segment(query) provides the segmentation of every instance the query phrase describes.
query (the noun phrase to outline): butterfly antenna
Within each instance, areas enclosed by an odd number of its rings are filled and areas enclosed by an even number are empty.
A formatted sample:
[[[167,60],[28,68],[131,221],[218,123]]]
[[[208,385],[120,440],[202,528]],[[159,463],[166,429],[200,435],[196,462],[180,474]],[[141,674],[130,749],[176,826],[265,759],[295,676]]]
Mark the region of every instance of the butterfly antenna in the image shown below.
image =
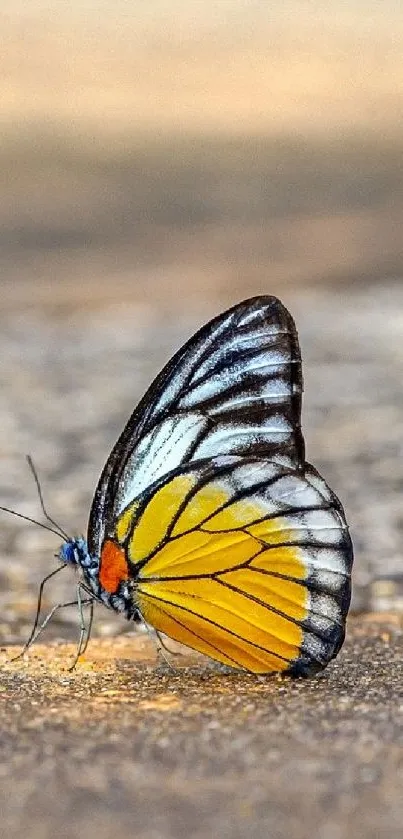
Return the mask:
[[[31,517],[22,514],[14,510],[4,506],[0,506],[0,510],[19,518],[34,524],[48,531],[53,533],[59,537],[59,538],[68,539],[67,535],[62,531],[58,530]]]
[[[57,533],[67,541],[71,540],[69,536],[53,518],[49,515],[45,505],[41,486],[36,468],[30,455],[27,455],[26,457],[28,465],[33,476],[36,486],[42,511],[47,521],[60,532]]]

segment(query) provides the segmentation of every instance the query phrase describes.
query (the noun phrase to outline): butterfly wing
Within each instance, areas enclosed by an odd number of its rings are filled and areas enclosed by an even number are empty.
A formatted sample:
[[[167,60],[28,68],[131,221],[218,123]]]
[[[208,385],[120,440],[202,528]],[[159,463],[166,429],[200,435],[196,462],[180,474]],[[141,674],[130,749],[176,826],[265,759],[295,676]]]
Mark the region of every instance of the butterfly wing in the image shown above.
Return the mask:
[[[107,461],[94,496],[88,527],[88,544],[91,555],[99,555],[105,535],[125,507],[151,485],[180,464],[224,454],[242,455],[263,454],[268,459],[276,458],[298,469],[304,464],[304,445],[300,427],[302,385],[301,362],[297,333],[292,317],[276,297],[265,296],[244,301],[215,318],[194,335],[173,357],[158,375],[133,413]]]
[[[301,362],[296,328],[290,315],[275,297],[259,297],[239,304],[207,324],[173,358],[155,380],[133,414],[107,462],[96,492],[90,516],[88,539],[90,554],[100,556],[100,583],[112,594],[118,584],[121,565],[128,570],[136,607],[155,628],[219,661],[255,672],[278,670],[306,672],[325,666],[342,645],[349,602],[352,549],[342,507],[320,476],[305,461],[300,421],[302,386]]]
[[[350,599],[351,543],[342,508],[338,500],[315,470],[308,465],[303,472],[258,458],[225,456],[193,464],[174,473],[124,512],[116,522],[114,541],[122,547],[129,564],[131,578],[135,583],[134,598],[139,611],[151,625],[175,639],[224,663],[254,672],[283,671],[307,673],[323,667],[337,653],[344,639],[345,619]]]

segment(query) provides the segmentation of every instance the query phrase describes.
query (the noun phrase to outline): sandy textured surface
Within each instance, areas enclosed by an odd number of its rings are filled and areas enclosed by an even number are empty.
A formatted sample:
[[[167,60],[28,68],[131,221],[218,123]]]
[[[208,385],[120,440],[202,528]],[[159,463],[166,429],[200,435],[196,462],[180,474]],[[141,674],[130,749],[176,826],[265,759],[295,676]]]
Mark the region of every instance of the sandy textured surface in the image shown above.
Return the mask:
[[[349,839],[399,839],[403,817],[403,716],[402,621],[391,614],[380,620],[373,615],[351,622],[347,642],[338,659],[322,675],[307,681],[221,673],[196,657],[176,658],[174,672],[164,662],[156,666],[155,653],[146,638],[94,642],[75,673],[65,671],[74,650],[73,646],[38,646],[26,660],[4,665],[10,650],[3,651],[0,696],[2,703],[0,759],[1,787],[1,836],[47,839],[57,834],[64,839],[81,836],[100,839],[125,834],[145,839],[208,839],[212,837],[265,839],[269,836],[278,839]]]

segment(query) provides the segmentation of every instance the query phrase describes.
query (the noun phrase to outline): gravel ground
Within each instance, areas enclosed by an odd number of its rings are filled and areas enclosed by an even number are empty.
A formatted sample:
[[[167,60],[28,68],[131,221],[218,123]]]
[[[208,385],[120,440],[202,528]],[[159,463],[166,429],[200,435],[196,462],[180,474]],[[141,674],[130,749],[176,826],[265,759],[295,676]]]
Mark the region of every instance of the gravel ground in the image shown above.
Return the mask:
[[[352,620],[343,651],[324,673],[307,681],[222,673],[192,657],[181,661],[175,673],[164,664],[156,667],[147,638],[133,638],[93,641],[86,657],[74,673],[65,672],[75,646],[37,646],[26,660],[5,665],[6,652],[0,654],[2,681],[0,690],[2,734],[0,740],[0,836],[9,839],[48,839],[52,837],[100,839],[126,835],[142,839],[269,839],[400,839],[403,816],[403,755],[402,620],[389,615],[378,621],[374,616]]]

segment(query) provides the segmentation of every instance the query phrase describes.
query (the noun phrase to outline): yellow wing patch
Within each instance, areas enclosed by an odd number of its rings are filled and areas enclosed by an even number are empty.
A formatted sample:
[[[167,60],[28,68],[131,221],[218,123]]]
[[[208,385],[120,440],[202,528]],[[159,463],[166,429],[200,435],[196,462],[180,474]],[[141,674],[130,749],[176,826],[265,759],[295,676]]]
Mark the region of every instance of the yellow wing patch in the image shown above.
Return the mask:
[[[229,505],[218,512],[203,525],[203,528],[210,531],[231,530],[251,524],[264,516],[267,512],[264,506],[247,499],[242,499]]]
[[[176,543],[169,543],[141,570],[137,595],[140,609],[147,620],[163,632],[204,653],[207,639],[214,649],[208,651],[209,655],[222,661],[228,660],[253,672],[284,669],[297,657],[303,640],[303,631],[299,623],[307,615],[307,591],[303,583],[303,571],[292,547],[276,549],[277,558],[281,550],[283,561],[281,572],[286,567],[296,571],[301,579],[301,584],[272,575],[271,550],[255,556],[260,547],[252,537],[243,533],[217,534],[204,543],[198,540],[206,535],[199,532],[182,537]],[[184,554],[189,546],[189,536],[193,541],[193,550],[179,562],[182,546]]]
[[[136,563],[147,558],[160,543],[185,497],[197,482],[193,475],[182,475],[174,478],[162,487],[151,499],[137,522],[128,546],[129,557],[132,562]]]
[[[198,530],[184,535],[175,540],[169,541],[148,561],[144,575],[147,579],[165,577],[179,579],[190,575],[203,577],[219,573],[229,566],[243,564],[252,558],[259,549],[259,545],[253,539],[243,532],[209,534]]]
[[[117,522],[115,530],[116,537],[118,542],[122,544],[128,535],[133,523],[134,516],[135,516],[139,506],[138,502],[134,502],[127,508],[125,510],[120,517]]]
[[[172,536],[176,536],[184,533],[198,526],[203,521],[228,501],[228,491],[218,486],[209,484],[201,488],[191,499],[179,517],[172,531]]]
[[[252,672],[261,673],[286,669],[288,664],[274,655],[254,649],[245,639],[241,643],[222,627],[218,628],[209,623],[203,622],[197,614],[185,613],[179,609],[143,596],[142,603],[143,613],[146,620],[157,629],[177,641],[226,665],[243,668]]]
[[[304,583],[307,573],[302,552],[292,541],[292,528],[285,518],[263,519],[265,509],[262,500],[247,498],[228,503],[229,489],[218,482],[207,484],[192,494],[197,481],[193,475],[183,475],[174,478],[157,491],[135,522],[137,511],[134,505],[123,513],[116,526],[116,534],[129,535],[127,546],[129,559],[135,564],[147,559],[138,572],[136,598],[141,613],[152,626],[173,638],[224,663],[257,672],[287,669],[300,653],[303,637],[302,623],[308,613],[308,593]]]
[[[236,589],[243,594],[265,604],[270,604],[270,608],[298,620],[303,620],[306,615],[306,588],[295,582],[276,577],[268,573],[257,573],[252,562],[249,567],[239,569],[222,574],[221,579],[223,583]],[[270,567],[270,559],[266,558],[266,567]],[[267,616],[264,625],[268,625]]]
[[[298,646],[301,640],[301,631],[298,625],[291,622],[285,617],[273,611],[270,588],[266,590],[266,600],[269,606],[255,598],[249,600],[244,591],[226,587],[222,578],[214,579],[188,580],[181,579],[157,583],[153,583],[141,580],[139,587],[139,595],[147,594],[161,601],[191,612],[197,611],[199,617],[212,622],[223,629],[229,630],[237,636],[264,648],[274,643],[278,652],[289,655],[291,647]]]

